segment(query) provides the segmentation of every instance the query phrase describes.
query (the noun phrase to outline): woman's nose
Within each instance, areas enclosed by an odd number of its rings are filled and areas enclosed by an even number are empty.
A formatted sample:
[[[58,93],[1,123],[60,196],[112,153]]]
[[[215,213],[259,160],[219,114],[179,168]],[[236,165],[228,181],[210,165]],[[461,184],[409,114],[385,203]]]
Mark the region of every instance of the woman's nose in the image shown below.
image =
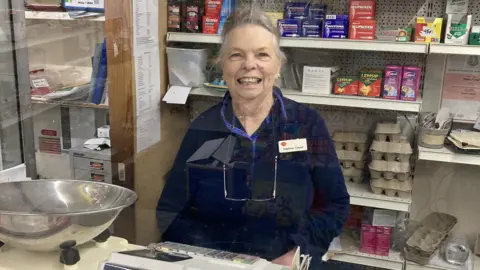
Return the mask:
[[[249,56],[245,58],[244,64],[244,68],[248,70],[255,69],[257,66],[257,64],[254,57]]]

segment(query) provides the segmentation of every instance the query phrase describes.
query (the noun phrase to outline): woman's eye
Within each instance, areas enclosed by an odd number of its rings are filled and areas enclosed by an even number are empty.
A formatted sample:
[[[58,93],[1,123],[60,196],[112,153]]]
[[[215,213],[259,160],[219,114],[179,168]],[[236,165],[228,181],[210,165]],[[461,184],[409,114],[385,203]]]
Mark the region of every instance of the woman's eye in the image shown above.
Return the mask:
[[[241,54],[239,53],[234,53],[230,55],[230,58],[237,58],[241,57]]]
[[[263,53],[258,53],[258,57],[263,58],[269,57],[269,54],[262,52]]]

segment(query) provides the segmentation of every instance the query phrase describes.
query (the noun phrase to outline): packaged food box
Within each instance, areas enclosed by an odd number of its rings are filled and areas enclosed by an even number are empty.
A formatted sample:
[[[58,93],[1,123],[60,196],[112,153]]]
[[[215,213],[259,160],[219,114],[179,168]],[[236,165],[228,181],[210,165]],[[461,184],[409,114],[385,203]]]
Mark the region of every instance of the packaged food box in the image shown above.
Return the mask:
[[[455,44],[464,45],[468,44],[468,40],[471,26],[472,19],[472,15],[458,14],[447,14],[447,22],[445,34],[445,41],[444,39],[445,44]]]
[[[383,93],[382,97],[386,99],[400,99],[400,93],[402,78],[403,71],[403,67],[401,66],[391,65],[387,65],[385,70],[385,74],[383,88]]]
[[[418,96],[419,85],[420,83],[421,71],[420,67],[406,66],[403,68],[402,83],[400,97],[401,100],[412,101],[416,101]]]
[[[381,226],[377,226],[376,229],[376,249],[375,254],[381,256],[389,256],[390,246],[391,237],[392,233],[392,229],[391,227]]]
[[[222,8],[222,0],[205,0],[205,16],[212,17],[220,17],[220,13]]]
[[[302,25],[301,37],[321,37],[322,33],[323,24],[323,20],[321,19],[310,19],[308,20],[303,20]]]
[[[308,9],[308,18],[312,20],[321,19],[321,20],[325,19],[326,9],[327,11],[327,6],[324,4],[316,3],[314,3],[310,5]]]
[[[340,76],[335,79],[334,92],[334,94],[349,95],[358,95],[359,85],[358,77],[354,76]]]
[[[349,30],[349,36],[348,34],[349,39],[364,40],[373,40],[375,39],[376,27],[376,21],[374,20],[369,20],[365,19],[363,20],[351,20]]]
[[[181,2],[179,1],[173,0],[169,0],[168,3],[167,19],[167,23],[168,31],[176,32],[181,31],[181,20],[182,22],[181,13]]]
[[[350,10],[349,14],[350,16],[350,20],[358,20],[371,19],[371,20],[375,19],[375,15],[376,7],[375,1],[371,0],[363,0],[361,1],[351,1],[350,4]]]
[[[306,19],[308,15],[308,3],[300,2],[287,2],[285,5],[284,18],[287,19]]]
[[[218,17],[205,16],[204,15],[203,20],[202,30],[204,34],[217,34],[218,27],[219,27],[220,18]]]
[[[381,93],[382,83],[383,71],[379,70],[371,69],[364,69],[360,71],[359,91],[359,95],[362,96],[376,97],[380,97]]]
[[[348,34],[348,24],[349,26],[348,19],[348,15],[326,15],[324,22],[324,27],[323,32],[322,34],[323,38],[337,38],[342,39],[347,38]]]
[[[281,20],[278,20],[278,29],[281,37],[299,37],[301,33],[301,20],[297,19],[285,19]]]
[[[469,38],[469,44],[472,45],[480,45],[480,26],[472,26],[471,32]]]
[[[350,208],[350,213],[348,218],[344,226],[346,228],[354,229],[358,229],[361,228],[362,221],[364,216],[365,209],[363,206],[351,205]]]
[[[386,41],[407,42],[411,41],[412,33],[412,28],[407,28],[385,27],[379,27],[377,35],[376,33],[376,38],[379,40]]]
[[[389,197],[397,197],[406,199],[411,198],[411,193],[413,186],[413,182],[411,178],[405,179],[407,180],[402,181],[398,179],[392,179],[388,180],[383,178],[377,178],[369,180],[371,187],[374,194],[380,195],[384,194]]]
[[[200,32],[201,24],[202,24],[201,17],[201,7],[197,4],[199,4],[199,2],[191,1],[187,2],[183,2],[182,8],[183,22],[183,23],[182,27],[184,32],[189,32],[196,33]]]
[[[376,227],[369,224],[363,223],[361,227],[361,241],[360,252],[371,254],[375,254],[376,246]]]
[[[439,43],[440,43],[441,39],[443,19],[441,18],[437,18],[417,17],[416,23],[415,34],[415,42]]]
[[[105,5],[104,0],[89,1],[79,0],[63,0],[62,4],[65,9],[68,10],[81,10],[89,12],[99,12],[103,13],[105,10]]]

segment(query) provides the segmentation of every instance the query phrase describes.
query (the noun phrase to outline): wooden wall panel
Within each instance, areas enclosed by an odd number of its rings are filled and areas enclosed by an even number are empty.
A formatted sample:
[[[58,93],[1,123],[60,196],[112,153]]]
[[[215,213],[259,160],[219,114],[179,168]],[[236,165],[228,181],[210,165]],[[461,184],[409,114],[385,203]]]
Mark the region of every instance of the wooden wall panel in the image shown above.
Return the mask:
[[[156,205],[164,184],[164,177],[170,168],[184,134],[189,124],[187,107],[177,108],[161,103],[161,141],[140,153],[135,155],[135,132],[136,128],[135,117],[135,78],[133,56],[132,0],[106,0],[106,29],[108,54],[109,95],[112,150],[112,157],[113,163],[124,163],[126,167],[126,182],[119,181],[118,174],[114,176],[115,183],[134,189],[139,197],[134,207],[123,212],[116,223],[115,234],[127,238],[130,242],[143,245],[158,241],[160,236],[156,224]],[[166,22],[167,12],[167,1],[158,1],[159,34],[160,70],[161,85],[159,90],[163,98],[167,88],[168,78],[166,53],[164,41],[167,30]]]
[[[161,142],[140,153],[135,158],[135,190],[140,196],[135,208],[136,218],[136,236],[138,244],[145,245],[159,240],[159,234],[156,223],[156,205],[164,185],[164,178],[171,166],[187,128],[189,124],[188,115],[186,107],[179,111],[173,107],[162,102],[161,107]],[[159,75],[161,79],[161,87],[160,90],[162,98],[166,92],[168,81],[166,49],[164,42],[167,31],[167,1],[158,1],[159,5],[159,37],[161,41],[159,45],[161,71]]]
[[[125,181],[119,181],[118,173],[113,175],[114,183],[132,189],[134,188],[134,134],[135,128],[134,75],[133,58],[132,5],[131,0],[107,0],[105,3],[105,12],[106,18],[105,27],[105,31],[107,39],[107,50],[108,72],[109,106],[111,130],[110,134],[112,146],[112,161],[113,171],[118,172],[117,164],[121,163],[125,164]],[[135,243],[135,225],[134,221],[135,217],[134,208],[132,207],[122,212],[115,224],[115,235],[126,238],[130,242]]]

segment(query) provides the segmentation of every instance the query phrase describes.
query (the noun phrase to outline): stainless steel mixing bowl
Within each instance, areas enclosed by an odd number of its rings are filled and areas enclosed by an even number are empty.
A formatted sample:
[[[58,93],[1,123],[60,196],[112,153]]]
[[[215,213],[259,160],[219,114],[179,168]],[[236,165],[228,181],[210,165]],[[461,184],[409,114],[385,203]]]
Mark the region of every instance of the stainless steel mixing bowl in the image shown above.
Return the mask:
[[[108,228],[124,208],[133,204],[137,199],[135,192],[122,187],[98,182],[73,180],[33,180],[27,181],[0,183],[0,240],[7,245],[17,248],[36,251],[50,251],[59,249],[59,245],[66,241],[73,240],[79,245],[91,240]]]

